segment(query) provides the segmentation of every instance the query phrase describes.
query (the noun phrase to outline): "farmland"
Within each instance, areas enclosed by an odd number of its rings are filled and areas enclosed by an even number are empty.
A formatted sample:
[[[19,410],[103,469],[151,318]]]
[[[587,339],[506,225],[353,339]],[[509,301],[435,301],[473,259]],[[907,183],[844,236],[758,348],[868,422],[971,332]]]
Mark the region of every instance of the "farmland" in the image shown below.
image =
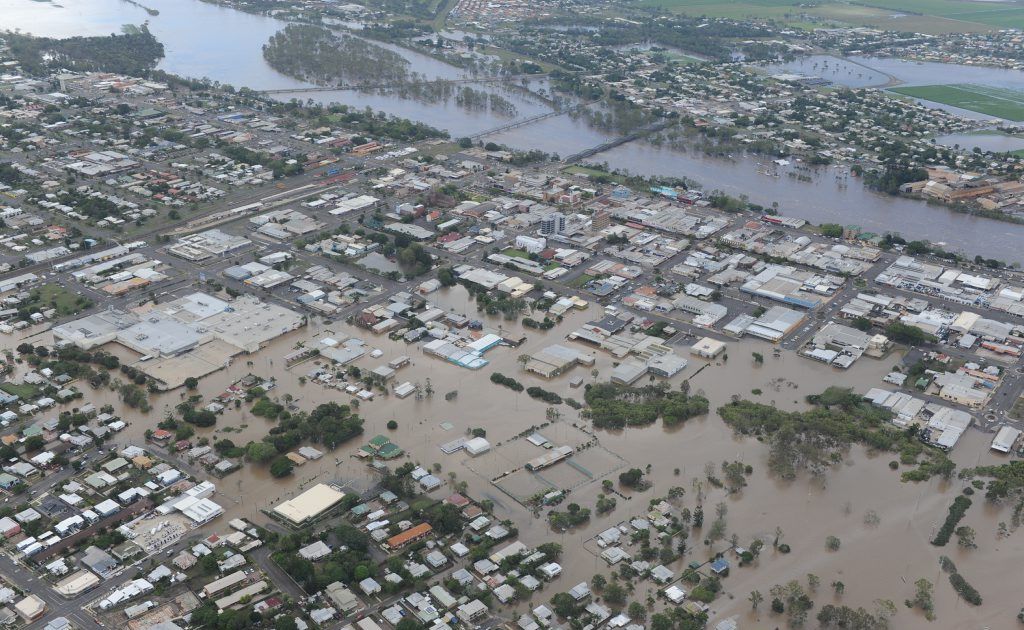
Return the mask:
[[[992,3],[978,3],[959,0],[886,0],[869,4],[850,3],[833,0],[811,5],[792,0],[642,0],[642,4],[661,7],[682,13],[739,19],[746,18],[768,18],[799,25],[809,20],[857,25],[866,25],[894,30],[910,30],[929,33],[990,30],[994,28],[1024,28],[1024,3],[1016,1]]]
[[[968,84],[913,86],[892,88],[891,91],[908,96],[953,106],[972,111],[1013,121],[1024,121],[1024,92],[987,86]]]

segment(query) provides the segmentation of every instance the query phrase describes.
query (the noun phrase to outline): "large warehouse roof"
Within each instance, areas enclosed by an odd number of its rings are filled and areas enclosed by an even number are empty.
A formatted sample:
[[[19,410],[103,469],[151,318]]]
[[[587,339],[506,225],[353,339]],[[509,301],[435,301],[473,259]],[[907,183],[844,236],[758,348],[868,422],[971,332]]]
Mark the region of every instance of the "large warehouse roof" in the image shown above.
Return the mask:
[[[280,504],[273,509],[275,513],[295,525],[299,525],[317,517],[331,508],[339,502],[346,495],[332,486],[320,483],[294,498]]]

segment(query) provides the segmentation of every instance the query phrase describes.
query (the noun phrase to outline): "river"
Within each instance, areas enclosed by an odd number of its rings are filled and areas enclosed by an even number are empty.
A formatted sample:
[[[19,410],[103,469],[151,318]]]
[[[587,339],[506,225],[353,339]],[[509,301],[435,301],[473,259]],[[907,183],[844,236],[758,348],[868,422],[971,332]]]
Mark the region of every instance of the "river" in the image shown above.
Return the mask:
[[[30,0],[4,0],[4,26],[46,36],[96,35],[118,31],[121,24],[148,22],[150,30],[167,48],[159,67],[169,72],[259,89],[294,89],[298,91],[277,96],[368,107],[449,130],[455,137],[475,134],[504,125],[511,120],[491,112],[465,111],[453,102],[423,103],[388,94],[347,91],[303,92],[310,85],[275,72],[262,58],[261,45],[286,23],[269,17],[253,15],[194,0],[147,0],[146,5],[160,11],[156,16],[122,0],[80,0],[67,6]],[[706,189],[719,189],[767,205],[778,201],[783,211],[818,223],[827,221],[858,225],[872,232],[896,231],[910,238],[926,238],[971,255],[981,253],[1010,262],[1024,262],[1019,244],[1024,241],[1024,226],[973,217],[908,199],[895,198],[868,191],[854,178],[840,177],[847,185],[838,187],[835,170],[823,169],[813,175],[813,182],[800,182],[783,174],[777,178],[758,174],[758,159],[740,156],[731,162],[662,148],[636,141],[590,158],[633,173],[684,176],[702,183]],[[854,58],[850,61],[821,57],[804,61],[802,66],[779,66],[777,70],[808,72],[827,63],[839,80],[883,81],[886,75],[912,85],[939,81],[987,83],[1002,87],[1021,86],[1023,73],[987,68],[913,63],[890,59]],[[564,114],[485,138],[521,149],[535,148],[565,156],[610,140],[614,136],[591,128],[584,122]],[[463,71],[423,54],[392,46],[411,60],[410,70],[428,77],[458,78]],[[549,104],[518,91],[501,91],[516,106],[518,120],[549,111]]]

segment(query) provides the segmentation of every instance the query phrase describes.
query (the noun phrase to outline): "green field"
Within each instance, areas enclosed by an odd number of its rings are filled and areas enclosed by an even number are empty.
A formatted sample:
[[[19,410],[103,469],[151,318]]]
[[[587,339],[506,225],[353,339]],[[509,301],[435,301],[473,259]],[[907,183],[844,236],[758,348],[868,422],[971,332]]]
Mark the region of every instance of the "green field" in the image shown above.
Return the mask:
[[[641,4],[661,7],[682,13],[730,18],[769,18],[795,24],[806,23],[803,16],[852,25],[866,25],[893,30],[906,30],[931,33],[990,30],[1000,28],[1024,28],[1024,0],[985,3],[966,0],[873,0],[862,4],[835,0],[824,0],[816,5],[798,0],[641,0]]]
[[[891,88],[892,92],[956,107],[1017,122],[1024,121],[1024,92],[996,87],[968,84],[913,86]]]

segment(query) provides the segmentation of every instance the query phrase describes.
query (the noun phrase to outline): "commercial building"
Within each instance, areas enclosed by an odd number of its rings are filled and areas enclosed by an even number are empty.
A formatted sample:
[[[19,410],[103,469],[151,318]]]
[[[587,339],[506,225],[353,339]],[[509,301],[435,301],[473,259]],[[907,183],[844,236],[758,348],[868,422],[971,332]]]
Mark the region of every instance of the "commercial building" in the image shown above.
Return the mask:
[[[316,485],[294,498],[283,502],[273,509],[274,515],[282,519],[289,524],[296,527],[301,526],[318,518],[336,506],[344,497],[345,493],[331,486],[322,483]]]
[[[39,618],[44,614],[46,607],[45,602],[35,594],[30,594],[14,605],[15,610],[21,617],[30,622]]]
[[[778,342],[798,328],[806,319],[805,314],[788,308],[775,306],[769,309],[757,319],[745,314],[738,317],[724,327],[725,331],[740,336],[747,334],[773,342]]]
[[[465,442],[464,448],[469,455],[474,456],[483,454],[490,450],[491,446],[489,442],[484,437],[475,437]]]
[[[690,350],[693,355],[708,359],[714,359],[726,350],[726,344],[722,342],[709,337],[704,337],[692,346]]]
[[[1008,453],[1012,450],[1014,445],[1021,435],[1022,432],[1018,429],[1008,426],[1003,426],[998,431],[991,444],[991,449],[1004,453]]]
[[[94,588],[100,584],[100,578],[89,571],[85,570],[80,570],[62,580],[54,585],[54,590],[63,597],[71,599]]]
[[[229,358],[244,352],[253,353],[272,339],[305,325],[304,316],[285,308],[264,302],[254,296],[244,295],[230,302],[202,293],[193,293],[158,307],[142,315],[126,311],[110,310],[97,313],[54,327],[53,332],[55,339],[72,343],[86,351],[113,341],[154,360],[140,364],[138,368],[168,388],[179,386],[188,376],[201,376],[223,368]]]
[[[526,370],[546,378],[552,378],[564,373],[577,365],[592,366],[596,359],[592,356],[561,345],[556,344],[547,347],[533,354],[525,366]]]

